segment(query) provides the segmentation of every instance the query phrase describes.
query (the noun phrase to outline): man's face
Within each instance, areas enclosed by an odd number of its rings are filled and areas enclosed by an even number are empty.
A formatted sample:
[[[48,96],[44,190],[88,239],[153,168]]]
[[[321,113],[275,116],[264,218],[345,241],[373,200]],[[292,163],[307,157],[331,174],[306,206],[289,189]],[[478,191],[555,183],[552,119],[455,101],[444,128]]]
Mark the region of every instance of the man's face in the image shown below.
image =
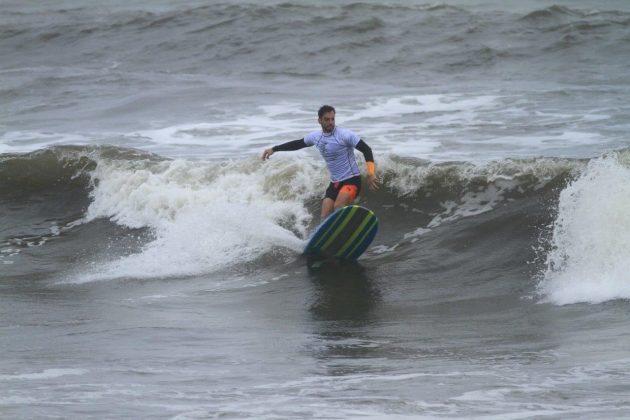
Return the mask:
[[[318,119],[318,121],[321,126],[323,131],[326,132],[332,132],[335,126],[335,112],[331,111],[330,112],[324,113],[321,118]]]

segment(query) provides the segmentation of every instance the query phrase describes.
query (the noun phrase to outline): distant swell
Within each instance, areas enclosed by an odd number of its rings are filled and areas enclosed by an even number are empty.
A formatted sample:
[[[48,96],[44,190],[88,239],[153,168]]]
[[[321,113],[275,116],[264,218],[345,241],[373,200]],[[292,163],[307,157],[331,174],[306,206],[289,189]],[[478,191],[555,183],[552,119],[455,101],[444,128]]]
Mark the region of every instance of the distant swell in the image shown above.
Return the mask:
[[[566,19],[579,18],[584,17],[586,13],[571,9],[567,7],[561,6],[551,6],[551,7],[544,9],[534,11],[528,14],[521,19],[527,21],[532,21],[536,22],[545,21],[557,21],[562,19]]]
[[[487,14],[444,5],[376,5],[361,3],[316,7],[287,3],[271,6],[247,4],[217,3],[201,7],[179,7],[175,10],[157,11],[126,11],[96,16],[87,8],[53,9],[0,27],[0,38],[6,50],[3,60],[8,69],[82,62],[107,68],[114,62],[123,64],[120,70],[198,73],[220,75],[283,74],[287,75],[395,78],[406,80],[417,73],[417,67],[434,72],[457,72],[504,64],[519,72],[519,65],[542,54],[584,45],[579,55],[598,58],[602,48],[608,47],[628,51],[618,41],[626,35],[625,30],[630,23],[630,14],[616,11],[594,11],[555,6],[521,15],[502,13]],[[54,57],[44,53],[54,49]],[[563,62],[559,61],[554,65],[562,68]],[[577,37],[580,42],[566,42]],[[445,37],[444,28],[450,28]]]

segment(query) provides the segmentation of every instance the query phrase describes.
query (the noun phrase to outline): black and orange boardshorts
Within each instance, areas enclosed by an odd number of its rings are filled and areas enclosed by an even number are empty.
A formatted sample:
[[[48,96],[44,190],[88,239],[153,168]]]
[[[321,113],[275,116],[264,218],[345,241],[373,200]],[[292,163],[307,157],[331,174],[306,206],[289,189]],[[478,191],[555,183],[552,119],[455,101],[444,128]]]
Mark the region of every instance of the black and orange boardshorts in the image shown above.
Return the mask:
[[[361,188],[361,175],[337,182],[331,182],[328,187],[325,194],[325,198],[331,198],[334,202],[341,191],[342,192],[349,194],[354,201],[360,192]]]

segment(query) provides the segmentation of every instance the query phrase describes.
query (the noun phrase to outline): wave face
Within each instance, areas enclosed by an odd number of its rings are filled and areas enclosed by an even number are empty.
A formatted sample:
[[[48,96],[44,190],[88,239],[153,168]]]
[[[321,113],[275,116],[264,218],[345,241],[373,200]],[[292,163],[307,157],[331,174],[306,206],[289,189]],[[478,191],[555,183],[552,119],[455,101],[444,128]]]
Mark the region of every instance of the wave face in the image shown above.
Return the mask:
[[[327,182],[321,163],[303,155],[286,156],[263,164],[255,158],[220,162],[165,159],[153,154],[108,146],[65,146],[19,155],[4,155],[0,163],[2,204],[9,216],[4,224],[2,258],[6,268],[29,271],[29,253],[50,249],[50,266],[61,272],[61,260],[75,258],[73,269],[63,274],[65,280],[75,282],[124,278],[150,278],[194,275],[241,267],[255,267],[270,261],[291,261],[298,257],[312,228],[317,224],[320,198]],[[508,243],[533,242],[526,246],[532,248],[552,221],[550,214],[555,214],[558,191],[562,190],[556,230],[566,231],[564,220],[569,217],[563,188],[576,188],[568,182],[590,172],[597,161],[558,159],[505,160],[479,164],[460,162],[438,164],[388,155],[379,164],[385,187],[377,193],[365,191],[358,202],[375,210],[383,224],[374,246],[364,258],[391,261],[412,257],[423,240],[458,225],[470,237],[483,237],[512,223],[517,224],[531,212],[532,225],[503,239]],[[557,267],[557,253],[577,252],[576,260],[584,250],[568,249],[562,244],[568,241],[554,233],[548,266]],[[445,237],[438,246],[445,249],[457,247],[461,239]],[[478,253],[489,253],[496,243],[479,243]],[[77,249],[95,250],[89,254],[65,255]],[[527,263],[526,259],[513,263],[518,271]]]

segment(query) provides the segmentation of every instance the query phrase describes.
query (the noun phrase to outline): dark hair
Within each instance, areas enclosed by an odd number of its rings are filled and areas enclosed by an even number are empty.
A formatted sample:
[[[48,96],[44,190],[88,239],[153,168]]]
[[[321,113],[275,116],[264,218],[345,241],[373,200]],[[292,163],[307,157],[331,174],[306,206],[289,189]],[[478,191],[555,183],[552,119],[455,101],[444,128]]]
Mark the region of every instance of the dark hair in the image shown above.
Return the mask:
[[[319,109],[318,113],[318,117],[321,119],[324,114],[330,112],[336,113],[335,108],[329,105],[324,105]]]

